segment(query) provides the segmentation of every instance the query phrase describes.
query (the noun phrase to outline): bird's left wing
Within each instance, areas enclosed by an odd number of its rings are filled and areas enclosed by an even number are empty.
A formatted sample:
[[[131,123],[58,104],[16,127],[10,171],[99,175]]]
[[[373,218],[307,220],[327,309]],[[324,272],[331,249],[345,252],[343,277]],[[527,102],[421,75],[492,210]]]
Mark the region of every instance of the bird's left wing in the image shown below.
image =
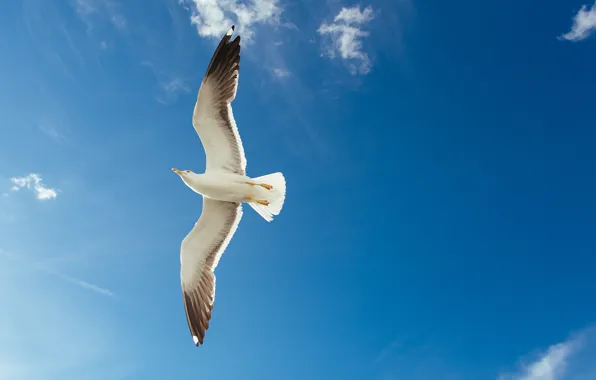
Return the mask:
[[[198,96],[193,113],[193,125],[202,142],[206,156],[206,171],[213,170],[221,170],[244,175],[246,170],[246,160],[244,150],[232,112],[231,103],[235,98],[238,84],[240,53],[240,35],[230,42],[234,28],[233,25],[223,38],[217,47],[208,66],[207,71],[199,89]]]
[[[242,215],[242,204],[219,201],[203,197],[203,209],[199,219],[181,244],[181,283],[185,310],[190,331],[196,346],[203,343],[206,331],[209,327],[215,296],[215,276],[213,271],[235,232]]]

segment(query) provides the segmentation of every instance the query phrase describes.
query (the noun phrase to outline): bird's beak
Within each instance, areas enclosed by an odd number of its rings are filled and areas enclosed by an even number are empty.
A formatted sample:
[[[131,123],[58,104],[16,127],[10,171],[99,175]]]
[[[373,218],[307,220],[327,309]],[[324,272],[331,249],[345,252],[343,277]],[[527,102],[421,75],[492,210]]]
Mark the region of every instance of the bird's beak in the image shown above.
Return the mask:
[[[172,172],[173,171],[180,176],[183,174],[181,171],[175,168],[172,168]]]

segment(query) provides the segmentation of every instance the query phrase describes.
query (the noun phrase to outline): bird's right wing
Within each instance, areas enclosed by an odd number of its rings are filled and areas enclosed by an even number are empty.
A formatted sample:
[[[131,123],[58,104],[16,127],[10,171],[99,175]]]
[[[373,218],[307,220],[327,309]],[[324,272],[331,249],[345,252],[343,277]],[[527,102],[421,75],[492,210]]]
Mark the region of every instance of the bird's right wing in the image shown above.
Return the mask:
[[[206,331],[209,327],[215,296],[215,276],[213,272],[220,258],[236,230],[242,215],[242,209],[241,204],[236,203],[219,201],[203,197],[203,209],[199,219],[181,244],[181,283],[185,310],[190,331],[196,346],[203,343]]]
[[[229,42],[234,29],[233,25],[223,38],[217,47],[208,66],[207,71],[200,87],[193,114],[193,125],[201,140],[206,154],[206,171],[213,170],[221,170],[244,175],[246,170],[246,160],[244,150],[232,112],[231,103],[235,98],[238,84],[240,53],[240,36]]]

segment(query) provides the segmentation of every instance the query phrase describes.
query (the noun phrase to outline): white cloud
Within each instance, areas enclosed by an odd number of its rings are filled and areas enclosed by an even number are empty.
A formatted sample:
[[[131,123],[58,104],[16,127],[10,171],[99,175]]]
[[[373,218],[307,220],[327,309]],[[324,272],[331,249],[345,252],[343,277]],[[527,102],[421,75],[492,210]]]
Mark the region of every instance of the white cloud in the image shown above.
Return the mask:
[[[510,377],[511,379],[522,380],[555,380],[560,378],[565,372],[567,361],[567,359],[574,349],[574,342],[566,342],[551,346],[543,356],[523,369],[521,373]],[[505,380],[507,377],[501,377],[501,379]]]
[[[232,25],[236,25],[237,31],[245,41],[250,41],[254,34],[254,29],[257,24],[271,24],[275,25],[279,24],[280,16],[282,12],[282,8],[278,5],[278,0],[252,0],[248,1],[230,0],[181,0],[181,3],[188,5],[192,8],[191,23],[197,26],[197,31],[200,36],[207,37],[221,38]]]
[[[10,179],[13,184],[11,191],[18,191],[25,188],[35,191],[37,199],[44,200],[53,199],[57,197],[57,189],[50,188],[46,187],[42,184],[42,179],[40,175],[32,173],[24,177],[14,177]]]
[[[324,21],[317,30],[320,35],[329,35],[332,41],[332,45],[327,52],[330,58],[334,58],[338,52],[340,57],[348,62],[348,68],[353,75],[360,74],[365,75],[369,73],[371,69],[371,63],[367,54],[363,52],[362,39],[368,36],[368,32],[361,28],[373,19],[373,8],[369,6],[361,10],[359,4],[350,8],[342,8],[339,13],[335,16],[333,23],[329,24]]]
[[[596,378],[596,363],[593,359],[596,352],[596,330],[593,328],[588,328],[573,336],[564,342],[552,345],[536,359],[528,363],[523,363],[519,371],[515,373],[500,374],[497,380],[584,380]]]
[[[560,39],[564,39],[570,41],[579,41],[584,39],[588,37],[596,31],[596,0],[589,10],[588,9],[587,5],[583,5],[573,19],[573,24],[571,30],[567,33],[561,36]]]
[[[339,12],[334,19],[334,22],[338,22],[341,21],[347,24],[363,24],[369,22],[373,17],[372,7],[370,6],[361,11],[359,6],[355,6],[351,8],[342,8]]]

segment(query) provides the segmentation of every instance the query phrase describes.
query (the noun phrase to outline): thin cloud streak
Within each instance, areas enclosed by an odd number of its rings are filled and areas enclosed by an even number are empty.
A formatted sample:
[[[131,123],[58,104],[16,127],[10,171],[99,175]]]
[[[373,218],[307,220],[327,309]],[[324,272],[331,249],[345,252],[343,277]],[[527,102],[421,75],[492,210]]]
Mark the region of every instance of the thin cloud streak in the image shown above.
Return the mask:
[[[76,62],[79,69],[84,68],[85,64],[80,51],[75,45],[64,24],[62,17],[52,2],[42,2],[30,0],[23,0],[23,4],[24,20],[29,36],[34,42],[34,48],[43,60],[49,63],[72,81],[76,82],[74,74],[77,68],[74,64]],[[58,39],[61,40],[59,46],[52,43]],[[70,55],[65,53],[70,52]]]
[[[97,380],[104,379],[124,379],[133,377],[138,369],[138,347],[130,335],[130,329],[122,323],[116,311],[106,308],[108,299],[88,296],[78,297],[63,287],[50,284],[45,276],[40,276],[38,271],[32,270],[28,260],[20,255],[10,255],[10,263],[3,259],[8,255],[0,249],[0,286],[7,291],[0,297],[7,312],[0,314],[0,339],[3,343],[0,347],[0,379],[24,380],[79,379]]]
[[[59,130],[56,126],[57,123],[49,120],[39,120],[38,127],[41,132],[50,138],[55,142],[61,144],[67,142],[68,140],[63,134],[59,132]]]
[[[111,297],[117,296],[110,290],[91,283],[71,276],[66,275],[58,271],[50,269],[44,265],[43,261],[38,261],[25,257],[13,254],[0,249],[0,256],[3,256],[11,261],[20,263],[25,267],[31,270],[39,271],[77,286],[83,289],[88,290],[101,295]]]
[[[40,270],[48,274],[52,275],[65,281],[73,284],[85,289],[89,290],[98,294],[110,297],[115,297],[115,294],[109,290],[83,280],[79,279],[57,272],[53,271],[43,268],[37,268]]]

